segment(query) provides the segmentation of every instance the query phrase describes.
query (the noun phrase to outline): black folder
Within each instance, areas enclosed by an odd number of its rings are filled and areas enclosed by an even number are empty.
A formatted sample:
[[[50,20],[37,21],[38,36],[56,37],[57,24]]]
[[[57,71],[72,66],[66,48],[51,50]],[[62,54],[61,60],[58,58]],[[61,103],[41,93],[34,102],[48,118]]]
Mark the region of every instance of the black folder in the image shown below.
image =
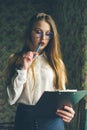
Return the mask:
[[[52,92],[45,91],[39,100],[34,107],[34,112],[35,116],[40,117],[51,117],[56,116],[56,110],[59,109],[63,109],[65,104],[66,105],[67,105],[72,107],[78,103],[86,94],[87,96],[87,90],[83,90],[75,91],[71,90],[69,91],[65,90],[67,91],[56,91],[54,92],[50,91]]]

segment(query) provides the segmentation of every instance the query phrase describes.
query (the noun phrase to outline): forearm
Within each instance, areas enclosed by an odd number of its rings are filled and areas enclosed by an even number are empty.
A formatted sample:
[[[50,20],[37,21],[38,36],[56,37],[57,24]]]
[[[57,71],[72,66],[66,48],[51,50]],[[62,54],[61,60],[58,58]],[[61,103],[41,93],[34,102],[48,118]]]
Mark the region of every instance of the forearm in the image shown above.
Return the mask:
[[[8,96],[9,100],[8,98],[10,105],[16,104],[15,103],[19,98],[23,90],[24,86],[24,85],[26,82],[26,72],[27,74],[26,70],[17,70],[18,74],[15,78],[11,80],[11,82],[9,86],[7,86],[7,92]]]

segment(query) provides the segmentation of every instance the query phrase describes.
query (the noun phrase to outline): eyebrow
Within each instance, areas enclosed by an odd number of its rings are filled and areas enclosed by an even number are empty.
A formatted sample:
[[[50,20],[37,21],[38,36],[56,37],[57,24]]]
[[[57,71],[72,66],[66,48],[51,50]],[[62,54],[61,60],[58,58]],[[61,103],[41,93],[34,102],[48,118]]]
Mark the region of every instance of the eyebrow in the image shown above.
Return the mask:
[[[33,28],[33,30],[39,30],[43,32],[44,31],[40,28]],[[47,30],[46,32],[51,32],[51,30]]]

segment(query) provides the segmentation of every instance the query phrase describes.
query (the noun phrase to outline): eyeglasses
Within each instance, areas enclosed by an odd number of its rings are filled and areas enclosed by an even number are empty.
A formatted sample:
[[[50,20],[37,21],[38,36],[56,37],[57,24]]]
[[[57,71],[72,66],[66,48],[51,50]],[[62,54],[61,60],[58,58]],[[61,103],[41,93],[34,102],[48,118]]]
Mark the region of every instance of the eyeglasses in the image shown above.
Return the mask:
[[[42,31],[38,29],[34,29],[33,31],[35,32],[34,35],[35,36],[33,37],[40,38],[44,35]],[[45,35],[46,40],[47,39],[51,39],[53,37],[53,33],[51,32],[46,32]]]

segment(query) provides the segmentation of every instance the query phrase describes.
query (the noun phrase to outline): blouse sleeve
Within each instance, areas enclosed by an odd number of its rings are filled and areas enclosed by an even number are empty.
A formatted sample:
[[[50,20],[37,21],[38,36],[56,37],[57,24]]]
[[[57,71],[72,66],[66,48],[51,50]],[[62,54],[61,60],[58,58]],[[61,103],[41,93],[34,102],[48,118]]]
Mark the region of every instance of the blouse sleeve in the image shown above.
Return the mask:
[[[15,104],[18,99],[20,96],[23,90],[24,86],[25,82],[26,84],[26,79],[27,71],[25,70],[17,70],[17,76],[13,78],[12,79],[10,85],[8,86],[7,87],[8,100],[10,104],[11,105]]]

